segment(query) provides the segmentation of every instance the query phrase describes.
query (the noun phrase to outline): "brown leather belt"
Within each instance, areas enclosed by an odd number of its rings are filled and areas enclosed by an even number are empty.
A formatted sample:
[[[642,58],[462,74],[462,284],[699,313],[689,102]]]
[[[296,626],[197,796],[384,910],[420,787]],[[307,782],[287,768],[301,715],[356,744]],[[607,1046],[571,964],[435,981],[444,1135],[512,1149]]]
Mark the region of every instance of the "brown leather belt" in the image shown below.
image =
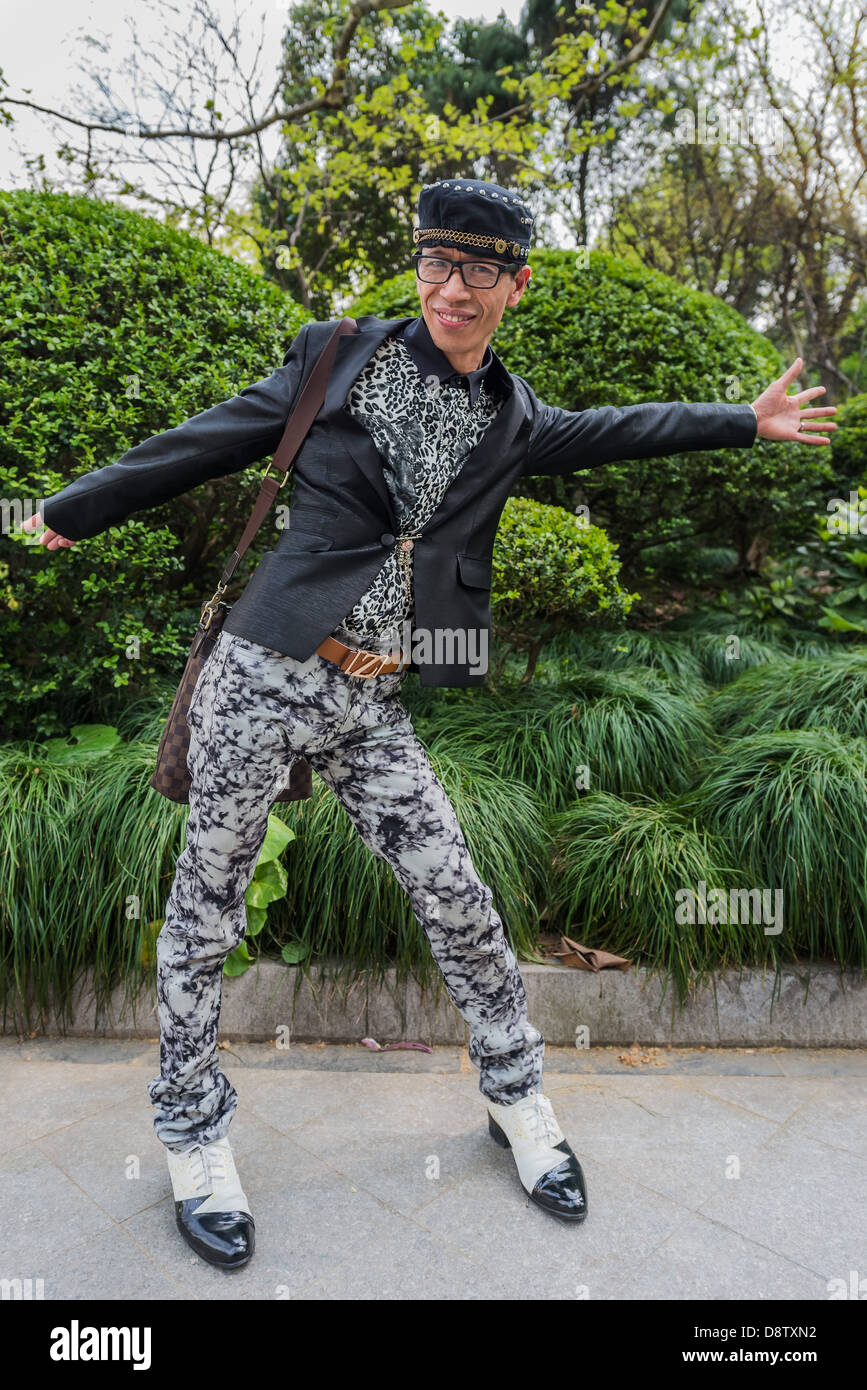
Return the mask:
[[[318,654],[335,663],[345,672],[354,676],[365,677],[397,671],[408,664],[399,657],[386,656],[347,646],[335,638],[328,635],[316,650]]]

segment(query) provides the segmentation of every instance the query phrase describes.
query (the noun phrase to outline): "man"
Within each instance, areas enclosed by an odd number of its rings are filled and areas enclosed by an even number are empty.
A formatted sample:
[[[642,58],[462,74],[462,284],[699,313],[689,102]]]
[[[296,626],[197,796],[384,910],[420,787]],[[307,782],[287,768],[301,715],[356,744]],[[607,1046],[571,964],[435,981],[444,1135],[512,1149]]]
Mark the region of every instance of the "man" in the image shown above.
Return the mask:
[[[454,1002],[468,1026],[493,1138],[513,1153],[523,1190],[542,1210],[579,1223],[588,1212],[585,1176],[542,1091],[543,1035],[529,1022],[523,982],[487,885],[478,878],[454,812],[398,697],[408,668],[426,685],[483,684],[490,619],[491,558],[500,512],[516,481],[526,475],[565,473],[625,458],[752,444],[757,436],[817,443],[834,408],[802,409],[823,387],[785,396],[801,359],[751,404],[654,404],[574,412],[540,404],[526,380],[508,372],[489,344],[505,310],[519,303],[530,279],[531,214],[518,196],[496,184],[452,178],[422,187],[414,238],[421,316],[394,320],[362,317],[358,334],[341,337],[325,402],[296,460],[290,526],[264,557],[227,620],[198,682],[189,713],[191,790],[187,833],[157,946],[162,1070],[149,1085],[157,1135],[166,1147],[179,1228],[190,1245],[212,1263],[230,1269],[248,1262],[254,1251],[254,1222],[226,1136],[238,1097],[216,1062],[223,962],[245,933],[244,897],[264,838],[269,808],[295,758],[305,757],[335,792],[370,850],[389,863],[410,899]],[[334,325],[307,324],[272,377],[129,451],[120,461],[77,480],[45,503],[42,542],[51,549],[71,545],[203,481],[235,472],[274,451],[290,411]]]

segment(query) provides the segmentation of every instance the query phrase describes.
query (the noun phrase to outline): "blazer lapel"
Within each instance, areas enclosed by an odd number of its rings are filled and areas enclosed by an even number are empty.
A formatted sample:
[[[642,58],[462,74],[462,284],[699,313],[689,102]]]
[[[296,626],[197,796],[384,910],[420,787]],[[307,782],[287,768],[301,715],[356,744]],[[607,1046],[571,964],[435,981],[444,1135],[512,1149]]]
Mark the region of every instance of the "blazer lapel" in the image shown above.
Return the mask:
[[[384,480],[381,457],[368,431],[351,415],[345,404],[351,386],[384,339],[410,320],[411,316],[393,320],[384,320],[371,316],[358,316],[360,333],[346,334],[339,339],[335,358],[323,406],[317,419],[323,419],[342,445],[350,454],[380,499],[392,525],[396,526],[390,495]]]
[[[351,385],[384,339],[410,320],[412,316],[391,320],[382,320],[369,315],[357,319],[361,332],[340,337],[324,404],[318,419],[324,419],[354,460],[381,500],[396,535],[397,526],[390,495],[383,476],[382,460],[370,434],[351,414],[345,404]],[[447,488],[426,529],[442,518],[441,512],[454,510],[471,496],[481,477],[490,479],[498,461],[505,461],[520,426],[526,419],[526,412],[518,392],[514,387],[479,443],[470,453],[457,476]]]

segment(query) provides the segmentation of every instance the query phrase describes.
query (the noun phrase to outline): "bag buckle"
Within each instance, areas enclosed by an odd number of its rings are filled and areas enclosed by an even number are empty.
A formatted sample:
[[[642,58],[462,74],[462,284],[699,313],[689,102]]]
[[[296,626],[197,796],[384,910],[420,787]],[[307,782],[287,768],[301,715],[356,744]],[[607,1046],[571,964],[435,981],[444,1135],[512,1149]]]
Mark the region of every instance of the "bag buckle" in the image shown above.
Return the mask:
[[[217,613],[220,601],[226,590],[226,585],[220,582],[214,595],[204,603],[200,616],[199,625],[202,631],[206,632]],[[207,619],[204,617],[207,612]]]
[[[275,476],[279,476],[278,490],[284,486],[289,474],[289,469],[284,470],[278,470],[278,472]],[[263,473],[263,478],[267,478],[271,468],[275,466],[273,461],[268,463]]]

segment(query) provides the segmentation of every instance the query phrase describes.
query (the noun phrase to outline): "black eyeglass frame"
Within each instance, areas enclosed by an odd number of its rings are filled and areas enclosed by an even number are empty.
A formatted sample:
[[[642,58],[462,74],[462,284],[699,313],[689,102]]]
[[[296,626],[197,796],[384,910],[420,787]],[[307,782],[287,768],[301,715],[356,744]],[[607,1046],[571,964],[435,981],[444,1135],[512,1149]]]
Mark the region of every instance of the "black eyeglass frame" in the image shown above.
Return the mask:
[[[439,256],[429,251],[415,250],[410,257],[415,263],[417,278],[424,283],[446,284],[455,269],[478,263],[494,266],[498,271],[497,278],[493,284],[488,286],[472,286],[468,284],[466,277],[461,268],[461,277],[465,285],[469,288],[495,288],[499,283],[500,276],[505,273],[515,275],[522,267],[521,263],[514,262],[505,264],[498,261],[487,260],[483,258],[454,262],[448,276],[443,281],[424,281],[419,272],[420,260],[425,257],[441,260],[448,260],[448,258]]]

